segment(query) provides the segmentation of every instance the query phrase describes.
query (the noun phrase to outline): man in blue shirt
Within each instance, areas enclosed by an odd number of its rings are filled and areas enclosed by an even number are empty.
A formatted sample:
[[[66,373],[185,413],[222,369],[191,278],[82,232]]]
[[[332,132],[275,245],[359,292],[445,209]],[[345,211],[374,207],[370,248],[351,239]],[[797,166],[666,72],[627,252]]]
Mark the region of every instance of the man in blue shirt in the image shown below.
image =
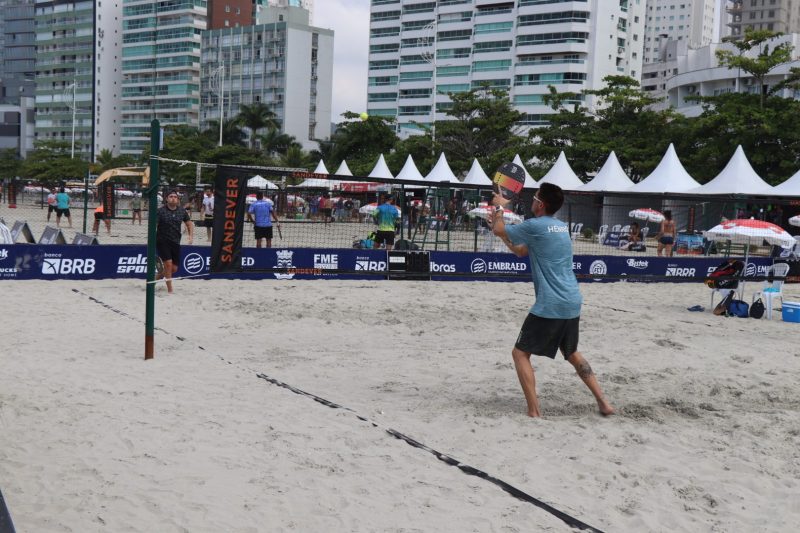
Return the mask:
[[[578,350],[580,312],[582,299],[572,267],[572,245],[568,225],[552,216],[563,206],[564,196],[560,187],[549,183],[543,183],[533,198],[532,211],[535,217],[515,226],[505,226],[501,207],[509,202],[499,194],[494,195],[493,204],[498,207],[489,220],[494,234],[502,239],[511,251],[520,257],[529,256],[536,299],[522,327],[512,352],[515,368],[527,402],[527,414],[532,417],[541,416],[535,385],[534,371],[530,359],[531,354],[554,358],[559,349],[565,359],[573,365],[578,375],[595,397],[601,414],[610,415],[614,413],[614,409],[604,396],[590,365]]]
[[[390,195],[383,195],[382,202],[373,213],[373,218],[378,225],[378,229],[376,233],[375,246],[377,249],[384,243],[386,250],[392,250],[395,239],[395,228],[396,222],[399,217],[399,212],[397,208],[394,204],[394,198]]]
[[[273,231],[272,222],[274,221],[279,228],[280,225],[274,211],[272,202],[263,199],[263,192],[259,191],[256,194],[256,201],[249,207],[247,216],[249,221],[254,223],[254,228],[257,248],[262,248],[261,240],[266,239],[266,248],[271,248],[271,244],[273,236]]]

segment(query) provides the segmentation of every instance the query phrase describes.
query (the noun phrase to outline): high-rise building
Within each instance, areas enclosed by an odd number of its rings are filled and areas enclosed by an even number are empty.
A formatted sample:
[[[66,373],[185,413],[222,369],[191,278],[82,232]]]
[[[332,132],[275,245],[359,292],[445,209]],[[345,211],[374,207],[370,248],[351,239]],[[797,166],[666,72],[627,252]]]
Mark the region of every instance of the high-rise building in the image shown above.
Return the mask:
[[[157,118],[162,126],[182,124],[198,127],[200,108],[200,76],[201,34],[207,27],[207,0],[178,1],[125,0],[123,18],[122,70],[123,74],[121,152],[138,155],[150,143],[150,122]]]
[[[261,5],[268,5],[274,7],[301,7],[309,12],[309,23],[312,24],[314,20],[313,13],[314,0],[255,0],[255,3]]]
[[[507,90],[515,108],[525,114],[521,126],[544,126],[553,110],[542,101],[551,84],[563,93],[603,88],[603,78],[610,75],[627,75],[638,79],[641,73],[645,6],[645,0],[591,0],[566,2],[533,0],[449,0],[445,1],[373,0],[371,7],[368,94],[369,114],[396,118],[401,134],[413,132],[421,124],[446,119],[445,111],[452,105],[448,93],[464,92],[483,86]],[[591,97],[585,103],[591,108],[596,104]]]
[[[0,102],[11,103],[19,103],[20,97],[34,97],[35,83],[35,64],[36,54],[34,20],[34,0],[0,0]]]
[[[248,26],[253,24],[254,18],[253,0],[208,0],[208,29],[217,29],[231,27]]]
[[[333,50],[333,31],[309,26],[307,11],[298,7],[280,8],[266,6],[258,11],[257,25],[208,31],[203,33],[201,127],[206,129],[210,120],[219,121],[221,115],[226,120],[237,115],[241,104],[265,103],[275,115],[283,133],[294,136],[304,149],[318,148],[315,140],[329,138],[332,100]],[[224,67],[224,80],[220,89],[220,67]],[[220,110],[220,96],[225,104]]]
[[[698,48],[712,42],[715,29],[714,25],[717,0],[648,0],[645,24],[644,53],[644,63],[651,63],[659,60],[662,44],[669,40],[681,41],[685,40],[690,48]]]
[[[759,30],[768,30],[783,33],[795,33],[800,32],[800,3],[796,0],[729,0],[726,4],[727,10],[731,17],[729,22],[730,34],[734,38],[744,35],[744,30],[749,28]]]
[[[51,0],[36,0],[35,5],[35,21],[38,28],[50,30],[36,32],[36,87],[35,94],[36,116],[35,135],[37,140],[58,140],[70,142],[74,149],[75,154],[87,159],[91,151],[92,134],[94,5],[92,1],[57,3]]]

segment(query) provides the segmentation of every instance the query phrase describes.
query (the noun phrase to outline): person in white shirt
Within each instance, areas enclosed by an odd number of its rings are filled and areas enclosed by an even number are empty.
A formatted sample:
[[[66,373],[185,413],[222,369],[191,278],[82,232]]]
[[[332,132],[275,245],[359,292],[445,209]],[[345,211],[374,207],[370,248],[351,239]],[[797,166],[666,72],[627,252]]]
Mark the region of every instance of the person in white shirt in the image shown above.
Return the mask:
[[[204,192],[204,196],[202,200],[201,213],[207,233],[207,240],[211,242],[214,216],[214,196],[211,188],[207,187]]]

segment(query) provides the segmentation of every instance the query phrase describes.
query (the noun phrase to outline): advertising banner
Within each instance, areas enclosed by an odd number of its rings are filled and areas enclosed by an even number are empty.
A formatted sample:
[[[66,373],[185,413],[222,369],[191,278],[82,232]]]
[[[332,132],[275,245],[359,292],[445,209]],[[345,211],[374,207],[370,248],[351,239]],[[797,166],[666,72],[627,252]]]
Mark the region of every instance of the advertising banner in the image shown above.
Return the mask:
[[[145,245],[116,245],[90,246],[15,244],[0,246],[0,279],[71,279],[146,278],[147,253]],[[243,248],[233,271],[213,275],[227,278],[293,280],[310,279],[383,279],[389,269],[386,250],[339,249]],[[573,269],[580,281],[615,281],[629,279],[637,281],[700,281],[722,263],[723,257],[674,257],[574,256]],[[430,251],[430,279],[441,281],[463,280],[510,281],[531,281],[528,259],[501,253],[478,253]],[[212,248],[207,246],[181,246],[182,257],[175,277],[211,275],[213,260]],[[772,258],[750,258],[744,271],[745,278],[764,277],[772,263]]]
[[[218,166],[216,175],[214,204],[215,210],[212,244],[212,271],[216,273],[223,272],[234,272],[241,268],[241,257],[244,216],[246,205],[246,187],[247,181],[253,172],[242,169],[224,166]]]

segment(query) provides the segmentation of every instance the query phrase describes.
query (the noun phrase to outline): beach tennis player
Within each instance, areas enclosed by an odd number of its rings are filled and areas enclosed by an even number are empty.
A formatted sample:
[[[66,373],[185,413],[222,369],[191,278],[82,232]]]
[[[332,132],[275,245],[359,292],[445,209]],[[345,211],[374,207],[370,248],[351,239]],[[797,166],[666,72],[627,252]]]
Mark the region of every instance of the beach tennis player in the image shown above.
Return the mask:
[[[531,354],[553,358],[559,350],[567,361],[572,364],[578,375],[595,397],[601,414],[610,416],[615,410],[604,396],[591,366],[578,350],[579,326],[582,298],[572,266],[573,259],[572,246],[568,225],[553,216],[562,206],[564,199],[562,188],[549,183],[543,183],[534,196],[531,209],[535,217],[515,226],[505,226],[501,209],[510,201],[500,194],[494,193],[493,204],[498,207],[489,217],[493,233],[502,239],[511,251],[520,257],[529,256],[536,299],[522,326],[512,352],[515,367],[527,404],[527,414],[532,417],[542,416],[536,392],[534,370],[530,360]]]
[[[179,206],[179,197],[177,191],[172,190],[167,194],[166,203],[157,210],[157,230],[156,245],[159,258],[164,262],[163,276],[166,280],[168,293],[173,293],[172,276],[178,269],[180,258],[181,224],[185,222],[188,238],[188,245],[193,243],[193,226],[188,212],[183,208]]]

